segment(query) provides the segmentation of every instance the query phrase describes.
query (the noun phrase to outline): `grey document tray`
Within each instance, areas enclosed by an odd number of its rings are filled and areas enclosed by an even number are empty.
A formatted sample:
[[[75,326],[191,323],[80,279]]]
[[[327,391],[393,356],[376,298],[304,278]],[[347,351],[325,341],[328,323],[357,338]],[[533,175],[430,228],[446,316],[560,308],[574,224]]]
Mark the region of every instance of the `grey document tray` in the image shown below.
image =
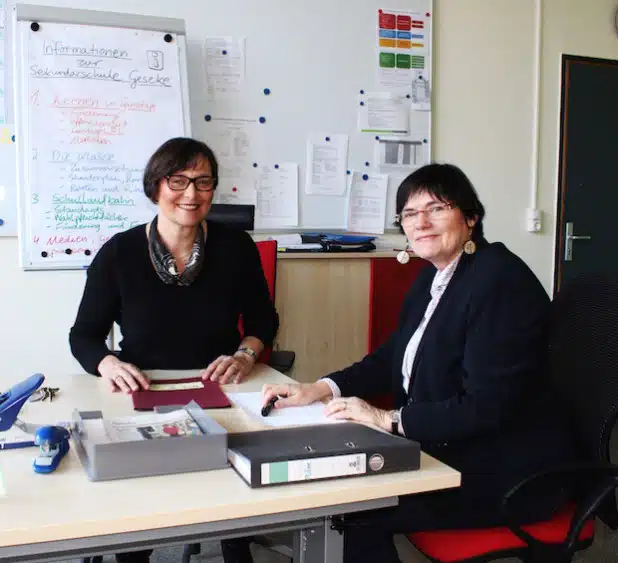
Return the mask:
[[[97,443],[88,440],[87,432],[80,431],[83,427],[83,421],[103,418],[102,411],[75,411],[73,417],[75,430],[72,437],[79,458],[90,479],[94,481],[99,481],[199,471],[225,468],[229,466],[227,459],[227,431],[211,418],[195,403],[191,403],[185,408],[204,433],[199,436],[179,437],[149,440]]]

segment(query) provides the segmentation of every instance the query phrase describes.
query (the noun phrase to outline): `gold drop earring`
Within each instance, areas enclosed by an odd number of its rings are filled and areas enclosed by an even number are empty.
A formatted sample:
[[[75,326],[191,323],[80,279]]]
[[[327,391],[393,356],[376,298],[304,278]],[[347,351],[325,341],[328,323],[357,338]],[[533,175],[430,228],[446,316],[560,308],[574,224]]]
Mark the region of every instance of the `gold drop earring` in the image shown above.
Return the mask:
[[[463,249],[464,252],[469,255],[474,254],[476,251],[476,245],[474,241],[470,239],[464,244]]]
[[[398,253],[396,257],[397,261],[401,264],[406,264],[409,262],[410,258],[408,251],[409,247],[409,242],[406,240],[405,248]]]
[[[465,254],[471,255],[476,252],[476,245],[474,241],[470,237],[470,239],[465,242],[463,246],[463,250]],[[469,235],[471,237],[473,232],[476,221],[472,222],[468,221],[468,227],[470,228]]]

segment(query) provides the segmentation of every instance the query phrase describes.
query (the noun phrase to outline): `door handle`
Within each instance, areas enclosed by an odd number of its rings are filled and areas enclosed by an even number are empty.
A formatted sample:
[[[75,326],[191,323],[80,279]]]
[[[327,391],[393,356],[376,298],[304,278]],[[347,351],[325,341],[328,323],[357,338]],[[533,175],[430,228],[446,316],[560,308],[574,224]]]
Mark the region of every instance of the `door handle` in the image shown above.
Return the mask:
[[[565,246],[564,261],[572,261],[572,240],[591,240],[592,237],[587,235],[573,235],[573,222],[567,222],[565,229]]]

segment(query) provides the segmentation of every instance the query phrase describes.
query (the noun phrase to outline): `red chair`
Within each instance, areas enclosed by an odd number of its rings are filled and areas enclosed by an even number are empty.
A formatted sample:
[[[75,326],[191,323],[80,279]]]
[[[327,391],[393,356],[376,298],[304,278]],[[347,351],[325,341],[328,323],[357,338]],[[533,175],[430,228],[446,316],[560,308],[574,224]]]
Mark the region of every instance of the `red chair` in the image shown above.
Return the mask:
[[[558,469],[533,476],[519,484],[506,495],[502,503],[507,526],[487,529],[451,530],[414,533],[407,538],[430,560],[441,563],[482,563],[513,556],[526,563],[570,563],[575,552],[590,546],[594,538],[594,520],[596,516],[613,529],[618,529],[618,514],[614,493],[618,483],[618,467],[609,463],[610,436],[618,418],[618,302],[618,279],[600,277],[582,278],[570,283],[559,292],[552,303],[552,332],[550,344],[551,372],[557,400],[564,404],[572,416],[572,431],[588,464]],[[551,520],[520,526],[511,518],[511,507],[521,491],[533,486],[565,484],[564,478],[577,487],[576,503],[567,506]]]
[[[273,240],[258,241],[256,245],[259,253],[263,271],[268,286],[271,302],[275,302],[276,273],[277,259],[277,242]],[[269,365],[280,372],[286,372],[290,370],[293,364],[295,357],[295,353],[291,351],[275,351],[268,347],[263,350],[259,358],[260,361]],[[238,324],[240,334],[244,333],[242,321],[242,316]]]
[[[386,341],[397,327],[399,315],[405,297],[410,287],[422,269],[429,265],[429,262],[419,258],[413,258],[406,264],[400,264],[395,258],[372,258],[370,262],[370,288],[369,311],[368,353],[375,351],[382,343]],[[393,398],[391,393],[371,398],[371,403],[375,406],[386,410],[393,408]]]
[[[368,353],[375,351],[390,335],[397,327],[399,314],[405,297],[410,287],[423,268],[427,267],[429,263],[421,258],[413,258],[406,264],[400,264],[395,258],[372,258],[370,268],[369,330],[368,335]]]
[[[256,243],[260,257],[264,273],[268,286],[271,299],[274,304],[275,300],[276,279],[277,257],[277,243],[274,239],[273,240],[260,241]],[[283,350],[273,350],[267,347],[260,356],[260,361],[283,373],[287,372],[292,368],[295,358],[295,352]]]

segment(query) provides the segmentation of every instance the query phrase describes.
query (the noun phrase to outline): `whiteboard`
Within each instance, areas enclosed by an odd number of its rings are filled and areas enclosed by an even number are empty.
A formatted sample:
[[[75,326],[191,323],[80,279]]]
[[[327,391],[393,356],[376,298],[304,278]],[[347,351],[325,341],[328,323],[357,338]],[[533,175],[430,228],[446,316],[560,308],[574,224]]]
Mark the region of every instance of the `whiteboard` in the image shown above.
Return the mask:
[[[168,138],[189,134],[189,117],[184,24],[181,20],[140,17],[118,14],[17,5],[14,38],[16,130],[18,168],[20,265],[25,269],[76,269],[86,267],[102,244],[114,234],[150,220],[157,208],[143,194],[142,177],[145,164],[154,150]]]
[[[296,163],[298,167],[298,229],[345,229],[349,187],[342,195],[308,194],[306,190],[308,139],[333,139],[339,135],[347,136],[347,169],[369,174],[379,172],[376,155],[383,147],[384,135],[359,131],[358,114],[361,93],[383,92],[378,58],[384,50],[379,47],[379,13],[410,13],[423,23],[424,50],[422,56],[425,65],[414,73],[415,78],[422,75],[432,87],[432,0],[389,0],[388,4],[375,0],[313,0],[305,2],[278,0],[228,0],[208,4],[207,14],[189,36],[196,49],[195,64],[191,66],[191,77],[196,83],[192,101],[194,134],[211,145],[218,158],[226,154],[229,141],[220,132],[221,121],[226,118],[244,119],[247,125],[245,132],[251,144],[246,159],[248,168]],[[217,97],[211,93],[209,79],[204,69],[208,64],[205,42],[216,37],[227,37],[243,43],[245,56],[244,77],[239,91]],[[418,145],[412,147],[419,166],[431,159],[431,104],[411,116],[410,135]],[[389,172],[385,227],[393,228],[396,190],[402,179],[415,169],[411,166],[403,166]],[[252,182],[250,172],[243,178],[234,178],[240,185]],[[262,230],[257,224],[255,229],[269,232],[277,229],[272,224]],[[225,184],[225,178],[221,178],[220,187]],[[243,142],[243,134],[235,138]]]
[[[16,148],[14,140],[13,127],[10,125],[0,125],[0,237],[13,237],[17,235],[17,206],[16,173]]]

